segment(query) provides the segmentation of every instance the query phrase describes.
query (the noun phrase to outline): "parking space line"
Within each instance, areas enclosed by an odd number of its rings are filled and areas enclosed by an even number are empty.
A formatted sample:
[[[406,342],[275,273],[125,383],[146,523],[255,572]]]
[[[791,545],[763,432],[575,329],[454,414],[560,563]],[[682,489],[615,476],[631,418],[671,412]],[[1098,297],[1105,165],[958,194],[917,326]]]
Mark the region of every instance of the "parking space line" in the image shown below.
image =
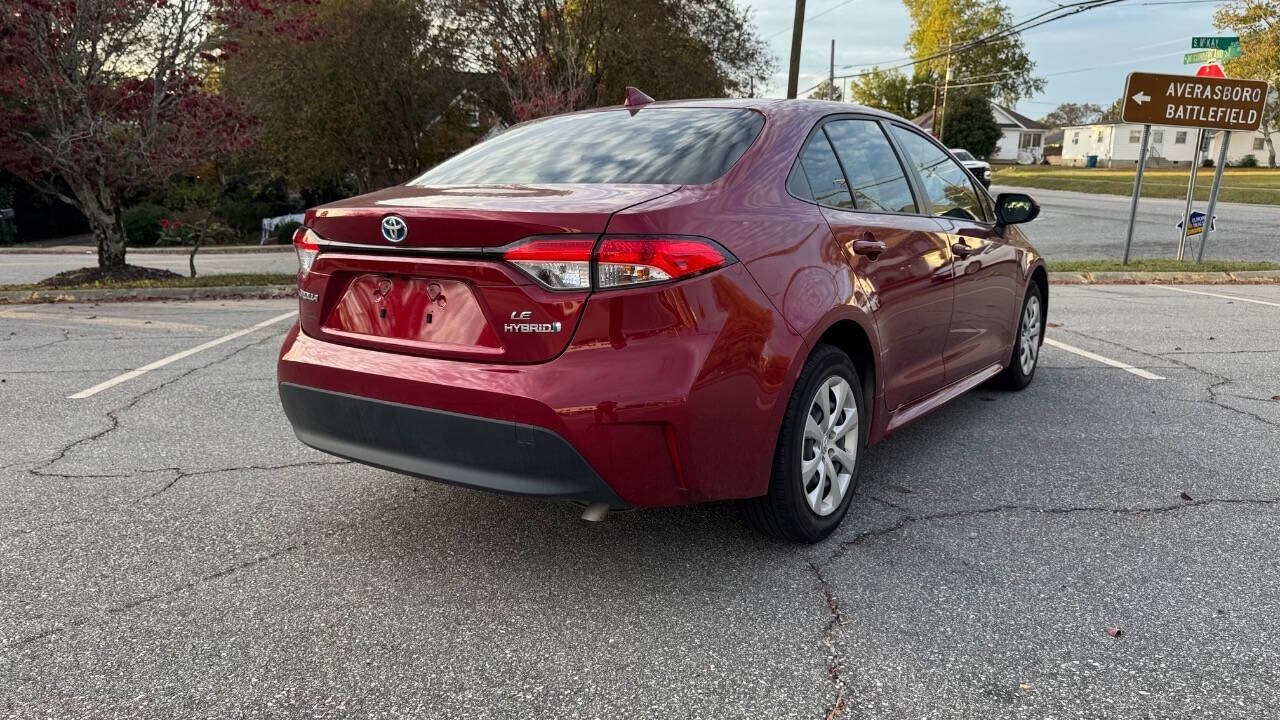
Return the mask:
[[[1280,307],[1280,303],[1239,296],[1228,295],[1188,289],[1169,285],[1150,285],[1146,287],[1156,288],[1206,296],[1269,306],[1276,307]]]
[[[1165,380],[1163,376],[1157,375],[1146,370],[1129,365],[1056,340],[1046,337],[1044,343],[1062,350],[1073,353],[1097,362],[1120,369],[1148,380]]]
[[[208,349],[243,336],[273,324],[296,316],[298,311],[294,310],[284,314],[268,319],[249,327],[220,337],[183,351],[179,352],[117,376],[97,385],[69,396],[68,399],[84,399],[122,383],[140,376],[146,373]]]

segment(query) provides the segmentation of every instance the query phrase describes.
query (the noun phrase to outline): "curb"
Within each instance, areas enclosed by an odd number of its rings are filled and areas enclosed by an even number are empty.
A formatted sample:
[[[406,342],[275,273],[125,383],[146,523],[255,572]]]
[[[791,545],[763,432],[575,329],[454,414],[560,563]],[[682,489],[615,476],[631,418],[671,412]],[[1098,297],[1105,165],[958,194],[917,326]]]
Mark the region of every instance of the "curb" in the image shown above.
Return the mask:
[[[295,285],[264,285],[253,286],[198,287],[190,288],[139,288],[119,289],[113,288],[70,290],[36,290],[0,291],[0,304],[18,304],[72,302],[115,302],[120,301],[242,299],[251,298],[262,299],[296,297]]]
[[[1048,272],[1051,284],[1280,284],[1280,270],[1261,270],[1263,271],[1211,272],[1127,272],[1109,271],[1087,272]]]
[[[13,254],[54,255],[96,255],[97,249],[91,246],[61,246],[24,248],[20,246],[0,246],[0,255]],[[287,252],[294,252],[293,245],[246,245],[232,246],[203,246],[197,254],[197,258],[207,254],[249,254]],[[166,246],[164,247],[131,247],[127,249],[126,258],[129,254],[138,255],[168,255],[173,254],[190,255],[190,247]]]

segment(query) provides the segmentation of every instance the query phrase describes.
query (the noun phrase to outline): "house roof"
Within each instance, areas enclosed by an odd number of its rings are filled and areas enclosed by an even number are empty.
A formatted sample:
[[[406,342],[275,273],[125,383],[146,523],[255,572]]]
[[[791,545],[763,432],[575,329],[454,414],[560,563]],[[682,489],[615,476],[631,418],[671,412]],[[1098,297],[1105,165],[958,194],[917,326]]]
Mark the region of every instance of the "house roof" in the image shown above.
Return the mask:
[[[995,102],[991,102],[992,107],[1013,121],[1011,122],[1000,122],[997,116],[997,125],[1002,128],[1017,129],[1035,131],[1048,131],[1048,126],[1031,119]],[[927,129],[931,128],[933,124],[933,110],[931,109],[911,121],[918,126]]]
[[[1024,129],[1035,130],[1049,130],[1047,126],[1039,122],[1026,117],[1002,105],[991,103],[1008,115]]]

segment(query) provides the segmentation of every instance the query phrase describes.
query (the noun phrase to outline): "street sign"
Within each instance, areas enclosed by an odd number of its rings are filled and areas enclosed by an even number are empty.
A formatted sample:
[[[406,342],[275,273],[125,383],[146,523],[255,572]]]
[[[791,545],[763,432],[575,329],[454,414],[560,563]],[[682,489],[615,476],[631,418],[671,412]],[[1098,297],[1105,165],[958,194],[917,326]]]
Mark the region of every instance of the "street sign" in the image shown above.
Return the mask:
[[[1194,74],[1198,77],[1204,77],[1225,78],[1225,74],[1221,65],[1215,62],[1211,62],[1201,66]]]
[[[1183,64],[1198,64],[1226,58],[1226,52],[1221,50],[1213,49],[1207,49],[1185,54],[1184,53]]]
[[[1192,43],[1191,47],[1194,49],[1210,49],[1227,50],[1233,45],[1240,45],[1240,40],[1238,36],[1198,36],[1192,38]]]
[[[1265,81],[1133,72],[1128,75],[1122,114],[1124,122],[1156,125],[1251,131],[1257,130],[1260,125],[1268,87]]]
[[[1185,234],[1186,238],[1201,234],[1204,230],[1204,225],[1206,216],[1204,212],[1196,211],[1190,214],[1189,228]],[[1216,213],[1210,225],[1210,231],[1216,231]],[[1183,227],[1183,224],[1180,220],[1176,226],[1180,231]]]

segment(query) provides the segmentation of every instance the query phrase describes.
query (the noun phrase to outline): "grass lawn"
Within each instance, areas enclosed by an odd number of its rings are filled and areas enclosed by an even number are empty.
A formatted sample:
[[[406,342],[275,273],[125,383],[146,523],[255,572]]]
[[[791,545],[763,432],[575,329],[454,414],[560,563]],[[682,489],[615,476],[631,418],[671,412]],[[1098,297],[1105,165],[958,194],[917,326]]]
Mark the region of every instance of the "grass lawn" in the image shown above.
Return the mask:
[[[1229,272],[1259,270],[1280,270],[1280,263],[1268,262],[1233,261],[1209,261],[1202,263],[1189,262],[1172,259],[1136,259],[1125,265],[1117,260],[1084,260],[1047,262],[1047,270],[1054,272],[1101,272],[1110,271],[1187,272]]]
[[[1134,169],[1070,168],[1051,166],[994,166],[992,183],[1001,185],[1132,196]],[[1280,168],[1224,168],[1219,201],[1280,205]],[[1161,168],[1145,170],[1142,196],[1153,198],[1185,198],[1190,168],[1172,169]],[[1196,199],[1207,201],[1213,178],[1213,168],[1200,168],[1197,178]]]
[[[56,290],[117,288],[121,289],[140,288],[175,288],[236,287],[270,285],[292,285],[296,283],[296,275],[292,273],[229,273],[223,274],[201,275],[194,278],[186,277],[135,280],[115,282],[99,282],[60,286]],[[17,284],[13,285],[0,285],[0,290],[52,290],[51,286],[40,284]]]

